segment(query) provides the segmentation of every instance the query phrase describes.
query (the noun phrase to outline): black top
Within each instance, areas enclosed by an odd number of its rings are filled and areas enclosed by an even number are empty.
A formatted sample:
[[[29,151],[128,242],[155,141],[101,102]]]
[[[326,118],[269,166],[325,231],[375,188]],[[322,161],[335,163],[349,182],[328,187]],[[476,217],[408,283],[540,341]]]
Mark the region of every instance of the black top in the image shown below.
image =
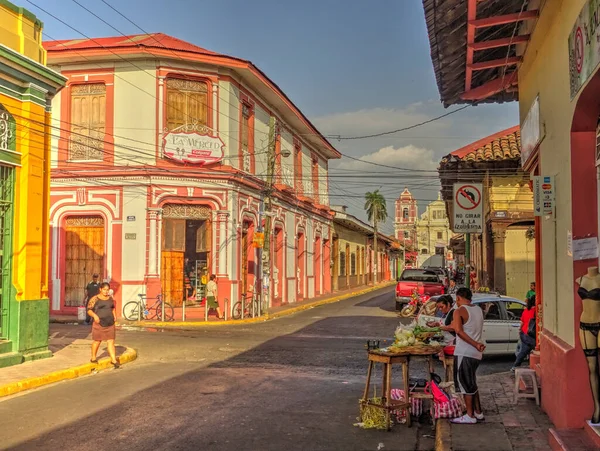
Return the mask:
[[[444,324],[445,326],[449,326],[452,324],[454,315],[455,309],[451,309],[449,313],[446,316],[444,320]],[[449,332],[454,336],[456,335],[455,332]]]
[[[113,298],[109,296],[109,298],[105,300],[101,299],[97,296],[94,296],[89,302],[88,309],[93,311],[100,319],[100,326],[105,327],[111,326],[115,324],[114,316],[112,311],[115,307],[115,304]]]
[[[92,281],[86,286],[86,292],[88,299],[90,299],[98,294],[100,290],[100,283]]]
[[[584,299],[588,299],[598,301],[600,301],[600,288],[595,288],[589,291],[582,287],[581,286],[578,290],[578,294],[582,300]]]

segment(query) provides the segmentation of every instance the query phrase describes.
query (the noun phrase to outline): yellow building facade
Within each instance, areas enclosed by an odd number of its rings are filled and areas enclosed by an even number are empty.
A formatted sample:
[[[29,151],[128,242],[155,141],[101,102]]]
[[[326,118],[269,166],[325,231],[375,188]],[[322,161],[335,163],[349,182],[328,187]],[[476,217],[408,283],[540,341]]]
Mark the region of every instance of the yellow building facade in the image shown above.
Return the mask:
[[[42,46],[42,24],[33,14],[5,0],[0,0],[0,367],[50,356],[48,348],[48,331],[49,309],[48,293],[49,229],[48,223],[50,170],[49,158],[51,138],[54,128],[51,122],[50,103],[52,98],[63,86],[66,79],[45,66],[46,54]]]
[[[419,255],[418,258],[418,266],[424,265],[428,266],[427,261],[434,255],[444,256],[444,260],[440,257],[439,262],[445,261],[450,240],[453,235],[450,229],[444,201],[438,195],[438,199],[428,204],[425,211],[416,222],[416,229]],[[437,264],[436,260],[433,265]]]

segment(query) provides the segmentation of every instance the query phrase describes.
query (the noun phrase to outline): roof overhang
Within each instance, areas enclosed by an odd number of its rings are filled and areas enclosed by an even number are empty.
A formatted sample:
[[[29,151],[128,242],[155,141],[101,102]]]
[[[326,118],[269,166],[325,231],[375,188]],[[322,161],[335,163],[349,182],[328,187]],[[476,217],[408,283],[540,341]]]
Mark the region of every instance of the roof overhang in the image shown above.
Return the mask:
[[[528,42],[539,12],[532,4],[540,1],[515,0],[423,0],[426,20],[429,36],[432,61],[442,101],[446,107],[455,104],[475,104],[485,102],[503,102],[518,100],[518,69],[524,49]]]

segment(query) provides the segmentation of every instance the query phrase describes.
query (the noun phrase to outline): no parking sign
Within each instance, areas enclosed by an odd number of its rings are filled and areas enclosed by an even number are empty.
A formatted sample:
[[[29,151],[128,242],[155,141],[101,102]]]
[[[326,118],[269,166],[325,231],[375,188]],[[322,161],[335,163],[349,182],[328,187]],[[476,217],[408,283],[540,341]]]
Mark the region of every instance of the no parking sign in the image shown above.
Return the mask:
[[[483,210],[482,195],[483,189],[482,184],[474,183],[454,183],[453,198],[454,213],[453,230],[456,233],[481,233],[483,230]]]

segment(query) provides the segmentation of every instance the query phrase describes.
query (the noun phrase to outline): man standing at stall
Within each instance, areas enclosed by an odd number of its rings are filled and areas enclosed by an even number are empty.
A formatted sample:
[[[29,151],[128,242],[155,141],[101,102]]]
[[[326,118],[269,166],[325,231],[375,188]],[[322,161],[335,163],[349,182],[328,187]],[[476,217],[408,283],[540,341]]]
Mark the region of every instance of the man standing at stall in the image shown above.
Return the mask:
[[[453,419],[452,423],[465,424],[475,424],[479,420],[483,420],[484,416],[482,412],[476,377],[476,373],[486,345],[481,342],[483,331],[483,313],[480,307],[471,303],[472,293],[470,289],[463,287],[458,289],[456,295],[458,307],[454,315],[453,328],[457,335],[454,353],[454,379],[456,392],[464,395],[467,413],[461,417]]]

